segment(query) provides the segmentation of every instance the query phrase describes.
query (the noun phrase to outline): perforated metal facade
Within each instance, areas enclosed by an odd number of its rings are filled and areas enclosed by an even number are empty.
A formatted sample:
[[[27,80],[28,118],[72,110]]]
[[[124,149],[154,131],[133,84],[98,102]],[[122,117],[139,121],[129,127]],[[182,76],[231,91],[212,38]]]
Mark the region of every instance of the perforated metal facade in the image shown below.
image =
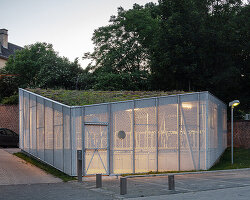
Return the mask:
[[[54,101],[25,90],[19,88],[20,121],[20,148],[25,151],[71,176],[76,176],[76,162],[77,150],[83,150],[83,175],[87,175],[99,173],[106,174],[113,174],[134,173],[154,171],[175,171],[208,169],[212,166],[227,147],[227,118],[226,105],[208,92],[191,93],[126,101],[84,106],[68,106]]]

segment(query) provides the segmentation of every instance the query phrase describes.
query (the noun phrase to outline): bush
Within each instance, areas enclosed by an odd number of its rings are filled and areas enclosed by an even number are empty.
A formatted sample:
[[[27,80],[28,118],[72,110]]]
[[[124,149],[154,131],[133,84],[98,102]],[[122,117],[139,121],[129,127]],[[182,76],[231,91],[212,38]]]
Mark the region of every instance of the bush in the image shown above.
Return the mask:
[[[19,99],[17,94],[15,95],[13,95],[9,97],[4,97],[1,102],[1,104],[8,105],[15,105],[19,103]]]

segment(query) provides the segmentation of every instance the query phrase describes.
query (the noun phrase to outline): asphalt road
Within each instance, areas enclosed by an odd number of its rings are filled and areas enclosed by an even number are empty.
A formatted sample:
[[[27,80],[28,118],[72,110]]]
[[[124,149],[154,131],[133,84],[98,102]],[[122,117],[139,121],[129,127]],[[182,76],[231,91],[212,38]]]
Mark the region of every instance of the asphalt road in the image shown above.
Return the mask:
[[[28,184],[20,185],[10,185],[0,186],[0,200],[76,200],[80,199],[83,200],[105,200],[116,199],[112,194],[106,194],[102,192],[96,191],[95,188],[91,189],[92,188],[85,188],[85,184],[79,184],[76,182],[70,182],[70,183],[36,184],[26,185]]]

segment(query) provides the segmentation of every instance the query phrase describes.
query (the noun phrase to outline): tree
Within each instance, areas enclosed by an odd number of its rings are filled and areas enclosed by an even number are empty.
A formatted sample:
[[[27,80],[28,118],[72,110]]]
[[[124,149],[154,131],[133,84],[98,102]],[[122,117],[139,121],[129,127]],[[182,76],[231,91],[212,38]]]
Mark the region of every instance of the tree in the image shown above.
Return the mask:
[[[74,89],[76,85],[77,77],[83,71],[79,65],[77,59],[73,62],[71,62],[66,58],[59,57],[57,52],[55,52],[51,44],[43,43],[37,43],[27,46],[22,50],[16,52],[15,56],[11,56],[7,62],[5,68],[6,73],[18,74],[17,78],[17,82],[20,87],[28,87],[35,88],[33,87],[50,88],[59,88]]]
[[[77,58],[74,62],[70,62],[67,58],[58,58],[55,60],[51,60],[51,62],[49,63],[44,64],[40,70],[37,75],[37,86],[41,88],[59,88],[72,89],[76,89],[78,76],[83,72],[82,68],[80,68]]]
[[[226,102],[230,101],[236,97],[243,102],[241,106],[246,112],[250,112],[249,107],[247,104],[250,98],[249,89],[249,40],[250,21],[249,10],[249,3],[243,4],[241,0],[159,0],[159,6],[151,3],[141,6],[135,4],[133,8],[127,11],[119,7],[117,16],[112,16],[109,25],[100,28],[95,31],[92,39],[95,45],[95,49],[93,53],[87,53],[84,58],[90,58],[93,62],[89,67],[96,79],[95,86],[102,89],[133,89],[176,90],[193,91],[208,90]],[[135,72],[138,74],[145,74],[133,79],[131,78]]]
[[[10,56],[10,57],[6,64],[5,69],[7,73],[17,74],[19,75],[18,82],[21,87],[33,87],[37,85],[37,76],[44,64],[48,64],[48,65],[52,66],[51,62],[56,61],[57,57],[57,55],[53,48],[51,44],[41,43],[37,43],[32,45],[27,46],[22,50],[16,52],[15,56]]]
[[[58,56],[58,53],[54,51],[52,44],[42,43],[35,43],[27,46],[22,50],[16,52],[15,56],[11,56],[7,62],[5,68],[1,70],[1,74],[12,74],[17,75],[12,77],[6,76],[0,77],[0,101],[3,103],[16,103],[18,99],[17,93],[18,87],[41,88],[51,88],[56,89],[60,88],[65,89],[89,89],[92,85],[87,84],[91,82],[85,80],[91,80],[92,75],[83,70],[78,63],[77,58],[74,62],[70,62],[67,58]]]
[[[6,76],[2,75],[1,77],[0,75],[0,102],[2,103],[1,101],[6,97],[12,96],[13,95],[17,95],[17,91],[18,85],[16,79],[18,78],[15,76]],[[4,73],[3,70],[0,74]]]
[[[150,56],[149,47],[152,43],[152,39],[156,37],[150,37],[157,33],[158,26],[157,23],[158,19],[154,15],[153,11],[156,6],[153,4],[147,4],[145,7],[135,4],[132,10],[125,11],[122,7],[118,8],[118,16],[111,16],[110,21],[110,25],[96,29],[92,38],[95,48],[93,53],[85,53],[83,59],[91,59],[92,63],[89,65],[89,69],[93,71],[96,78],[97,84],[94,88],[103,89],[112,89],[112,90],[124,88],[131,89],[149,89],[149,84],[147,82],[150,71]],[[110,79],[113,79],[111,87],[106,86],[110,81]],[[128,87],[128,83],[131,87]]]

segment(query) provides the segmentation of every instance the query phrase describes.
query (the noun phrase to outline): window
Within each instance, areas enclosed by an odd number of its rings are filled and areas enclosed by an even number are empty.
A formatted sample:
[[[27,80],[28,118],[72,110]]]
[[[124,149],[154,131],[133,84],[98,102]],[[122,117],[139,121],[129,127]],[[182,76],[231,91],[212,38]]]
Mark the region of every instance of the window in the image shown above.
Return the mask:
[[[5,131],[4,130],[0,130],[0,135],[6,135]]]
[[[10,136],[14,136],[14,133],[10,130],[5,130],[6,134],[6,135]]]

